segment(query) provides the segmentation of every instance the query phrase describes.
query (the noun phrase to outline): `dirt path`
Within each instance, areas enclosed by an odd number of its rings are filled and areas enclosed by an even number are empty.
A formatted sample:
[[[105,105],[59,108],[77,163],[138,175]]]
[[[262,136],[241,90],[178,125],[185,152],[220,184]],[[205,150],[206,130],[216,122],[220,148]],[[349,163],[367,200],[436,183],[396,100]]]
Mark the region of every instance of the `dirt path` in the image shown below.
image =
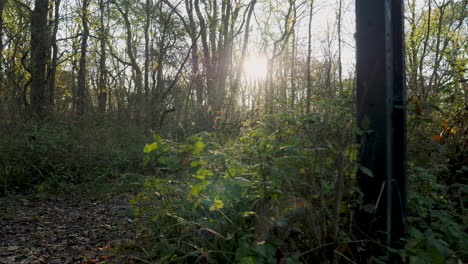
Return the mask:
[[[85,198],[77,198],[63,199],[59,198],[37,199],[23,198],[14,200],[10,199],[0,199],[0,263],[12,264],[18,263],[135,263],[131,258],[116,257],[115,247],[128,244],[133,236],[131,229],[131,218],[122,213],[131,208],[125,195],[101,201],[90,201]]]

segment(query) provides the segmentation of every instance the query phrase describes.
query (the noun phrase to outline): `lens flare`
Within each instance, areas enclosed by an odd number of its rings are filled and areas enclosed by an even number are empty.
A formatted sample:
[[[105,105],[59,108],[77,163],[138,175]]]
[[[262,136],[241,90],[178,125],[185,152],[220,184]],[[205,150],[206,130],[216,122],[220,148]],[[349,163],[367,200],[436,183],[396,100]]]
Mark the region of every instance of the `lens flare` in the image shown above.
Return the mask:
[[[267,74],[268,68],[268,62],[266,58],[265,57],[257,56],[253,56],[248,58],[247,58],[244,63],[243,68],[244,73],[247,79],[254,80],[260,80],[265,79]]]

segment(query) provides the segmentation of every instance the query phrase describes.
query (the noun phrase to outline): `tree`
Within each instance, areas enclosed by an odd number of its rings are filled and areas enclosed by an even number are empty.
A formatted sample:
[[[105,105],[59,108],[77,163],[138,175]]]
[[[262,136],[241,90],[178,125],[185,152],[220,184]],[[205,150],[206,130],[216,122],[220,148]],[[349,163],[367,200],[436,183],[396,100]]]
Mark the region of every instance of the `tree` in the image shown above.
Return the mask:
[[[4,81],[4,76],[3,74],[4,70],[3,68],[4,66],[2,62],[3,60],[4,42],[3,44],[4,28],[4,24],[3,13],[4,7],[8,0],[0,0],[0,115],[3,115],[3,107],[4,103],[2,102],[4,99],[1,95],[2,88]]]
[[[46,80],[46,71],[48,50],[50,49],[49,33],[48,22],[49,2],[48,0],[36,0],[34,9],[31,15],[31,97],[31,109],[33,117],[40,119],[45,119],[46,115],[45,110],[46,100],[45,96]]]
[[[129,14],[129,3],[123,3],[123,8],[120,3],[117,3],[116,1],[112,1],[123,18],[126,32],[126,51],[130,61],[126,62],[120,59],[120,61],[132,67],[133,71],[133,77],[135,84],[135,89],[136,91],[134,103],[134,117],[138,124],[141,122],[142,114],[143,100],[142,102],[143,82],[143,77],[141,68],[137,60],[137,57],[135,49],[136,45],[133,39],[133,33],[130,21]]]
[[[310,113],[311,106],[310,103],[312,92],[312,84],[311,59],[311,55],[312,51],[311,47],[312,43],[312,20],[314,8],[314,1],[312,0],[310,3],[309,19],[308,26],[308,38],[307,59],[307,72],[306,70],[307,78],[307,82],[306,109],[306,113]]]
[[[232,82],[230,102],[230,107],[229,111],[234,111],[235,102],[237,98],[241,79],[242,71],[246,57],[247,52],[247,48],[249,43],[250,30],[252,14],[253,14],[257,0],[252,0],[249,4],[248,8],[248,12],[245,25],[244,34],[244,38],[239,62],[237,66],[234,81]]]
[[[61,0],[54,0],[54,14],[53,27],[51,39],[51,45],[53,50],[52,53],[52,57],[51,62],[49,66],[48,77],[48,87],[49,91],[48,96],[49,94],[48,103],[49,111],[52,115],[53,111],[53,107],[55,102],[55,93],[56,81],[58,58],[58,52],[57,35],[59,27],[60,10],[60,6]]]
[[[107,2],[103,0],[99,0],[100,22],[100,27],[99,31],[100,41],[99,39],[100,45],[100,49],[99,72],[98,97],[98,112],[104,113],[106,110],[107,99],[109,95],[108,92],[107,80],[108,76],[106,63],[107,57],[107,51],[106,47],[107,43],[108,31],[105,21],[106,10],[107,6]]]
[[[89,0],[82,0],[81,18],[82,26],[83,27],[81,37],[82,37],[81,42],[81,50],[79,64],[78,75],[77,80],[78,78],[77,89],[77,115],[82,117],[86,110],[86,98],[87,88],[86,71],[87,73],[86,65],[88,45],[88,40],[90,32],[89,31],[88,18],[89,20]]]
[[[268,67],[267,82],[267,86],[265,90],[266,94],[266,106],[265,108],[268,113],[273,113],[273,99],[275,95],[275,89],[273,80],[273,76],[274,72],[276,59],[282,54],[285,49],[288,42],[289,38],[294,31],[295,26],[297,19],[297,10],[296,1],[292,0],[288,0],[288,8],[286,13],[281,21],[284,24],[281,30],[279,38],[273,40],[273,47],[271,55],[268,59]]]

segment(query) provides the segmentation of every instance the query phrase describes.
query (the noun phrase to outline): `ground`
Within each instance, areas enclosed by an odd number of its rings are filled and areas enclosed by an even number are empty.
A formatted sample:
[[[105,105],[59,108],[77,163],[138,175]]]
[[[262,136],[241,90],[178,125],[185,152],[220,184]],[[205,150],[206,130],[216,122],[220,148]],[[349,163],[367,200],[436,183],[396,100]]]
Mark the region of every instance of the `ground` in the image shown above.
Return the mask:
[[[124,213],[131,209],[126,194],[95,200],[85,196],[71,197],[58,197],[36,198],[26,197],[0,198],[0,263],[10,264],[19,263],[134,263],[139,259],[117,249],[130,245],[134,235],[131,226],[133,218]]]

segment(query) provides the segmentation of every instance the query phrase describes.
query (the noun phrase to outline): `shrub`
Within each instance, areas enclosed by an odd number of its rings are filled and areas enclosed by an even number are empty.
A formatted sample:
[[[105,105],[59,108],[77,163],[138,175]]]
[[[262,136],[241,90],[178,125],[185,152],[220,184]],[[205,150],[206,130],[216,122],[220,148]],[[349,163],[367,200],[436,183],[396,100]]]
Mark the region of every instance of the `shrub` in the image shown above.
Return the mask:
[[[108,176],[141,168],[141,160],[143,156],[140,150],[145,140],[140,130],[133,126],[109,121],[88,120],[83,122],[74,122],[70,121],[64,122],[55,121],[42,124],[32,123],[26,125],[23,129],[9,135],[4,134],[0,139],[0,184],[1,188],[0,193],[14,192],[14,193],[48,189],[52,190],[57,187],[59,183],[75,184],[105,176]]]

